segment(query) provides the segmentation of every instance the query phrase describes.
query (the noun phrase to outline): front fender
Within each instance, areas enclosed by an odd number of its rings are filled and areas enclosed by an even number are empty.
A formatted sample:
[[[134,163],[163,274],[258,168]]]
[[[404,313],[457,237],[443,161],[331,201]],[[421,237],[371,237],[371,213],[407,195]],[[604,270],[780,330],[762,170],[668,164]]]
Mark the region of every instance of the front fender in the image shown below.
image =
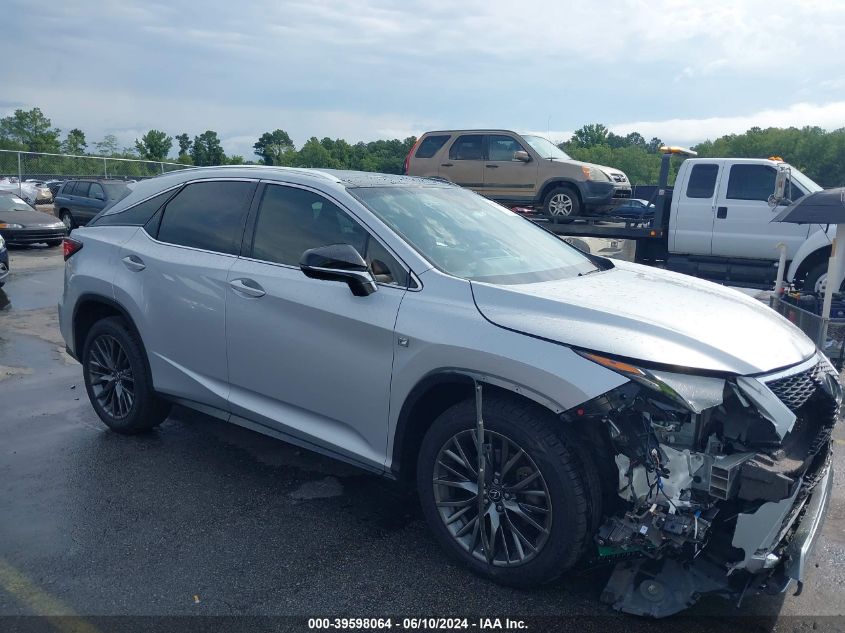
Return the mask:
[[[468,380],[477,380],[510,390],[537,402],[556,413],[565,411],[625,383],[627,379],[579,356],[569,347],[502,328],[486,320],[475,306],[468,281],[447,276],[434,269],[420,275],[425,291],[407,293],[401,305],[396,324],[396,336],[408,340],[407,346],[397,346],[394,358],[390,400],[390,413],[387,455],[393,455],[395,435],[401,412],[408,399],[424,382],[444,373],[464,375]]]
[[[817,230],[809,235],[807,239],[797,250],[787,272],[786,279],[790,283],[794,282],[795,278],[806,259],[814,253],[824,248],[831,246],[833,238],[836,232],[835,225],[831,225],[825,230],[821,227]]]

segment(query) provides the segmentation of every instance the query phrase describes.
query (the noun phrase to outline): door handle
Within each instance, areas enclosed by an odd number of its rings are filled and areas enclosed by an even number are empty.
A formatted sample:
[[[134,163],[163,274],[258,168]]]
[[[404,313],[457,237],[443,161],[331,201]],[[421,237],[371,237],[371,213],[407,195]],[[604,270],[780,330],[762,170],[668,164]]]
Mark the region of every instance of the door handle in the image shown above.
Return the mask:
[[[453,163],[441,163],[441,166],[445,167],[449,167],[453,166]]]
[[[486,168],[489,168],[494,169],[500,167],[497,165],[488,164],[487,163]]]
[[[721,207],[717,207],[717,213],[716,217],[719,219],[725,219],[727,216],[728,209],[725,205]]]
[[[235,291],[250,297],[259,298],[266,294],[265,290],[256,282],[250,279],[240,278],[229,281],[229,284]]]
[[[123,264],[130,270],[134,272],[139,272],[145,269],[145,265],[142,260],[138,257],[134,255],[129,255],[122,259]]]

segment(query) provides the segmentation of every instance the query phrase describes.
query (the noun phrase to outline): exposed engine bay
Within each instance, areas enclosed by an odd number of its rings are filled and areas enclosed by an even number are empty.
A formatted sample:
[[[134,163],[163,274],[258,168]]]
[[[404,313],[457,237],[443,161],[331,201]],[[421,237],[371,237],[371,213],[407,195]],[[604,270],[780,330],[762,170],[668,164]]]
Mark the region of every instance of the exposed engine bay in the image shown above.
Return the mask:
[[[601,598],[623,612],[656,617],[667,616],[689,607],[704,593],[713,592],[739,600],[748,591],[783,592],[794,578],[800,591],[813,534],[807,534],[825,510],[830,483],[830,435],[837,420],[842,396],[838,373],[820,353],[797,367],[760,377],[701,377],[646,369],[599,357],[599,361],[630,377],[631,381],[564,414],[596,449],[614,454],[613,462],[601,465],[605,499],[603,520],[595,536],[598,560],[617,564]]]

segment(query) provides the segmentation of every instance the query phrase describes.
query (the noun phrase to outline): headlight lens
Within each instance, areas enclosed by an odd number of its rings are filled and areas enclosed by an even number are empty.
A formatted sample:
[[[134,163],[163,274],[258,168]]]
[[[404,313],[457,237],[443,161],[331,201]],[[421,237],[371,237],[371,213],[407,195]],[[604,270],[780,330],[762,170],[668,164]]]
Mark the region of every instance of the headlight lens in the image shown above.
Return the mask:
[[[0,222],[0,229],[20,229],[24,228],[23,225],[16,223],[8,223]]]
[[[585,179],[593,181],[602,182],[607,182],[611,179],[601,170],[597,168],[593,167],[586,166],[582,166],[581,168]]]
[[[580,355],[661,394],[696,414],[722,403],[724,399],[725,379],[669,372],[641,367],[590,352],[575,350]]]

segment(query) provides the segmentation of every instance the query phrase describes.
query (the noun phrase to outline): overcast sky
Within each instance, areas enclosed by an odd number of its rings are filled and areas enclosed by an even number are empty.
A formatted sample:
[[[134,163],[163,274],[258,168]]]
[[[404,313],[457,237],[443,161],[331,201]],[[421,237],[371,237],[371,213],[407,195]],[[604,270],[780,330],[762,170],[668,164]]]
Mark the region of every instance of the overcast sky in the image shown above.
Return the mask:
[[[89,144],[112,132],[126,145],[151,128],[194,135],[211,128],[219,133],[226,151],[252,158],[252,145],[262,132],[282,127],[299,146],[311,136],[343,137],[351,142],[414,135],[436,128],[498,127],[547,133],[557,142],[585,123],[601,122],[620,134],[635,130],[680,145],[760,126],[819,125],[829,130],[845,126],[845,2],[840,0],[762,1],[643,0],[573,1],[464,0],[323,2],[319,0],[239,1],[223,0],[177,1],[6,0],[0,58],[6,62],[0,74],[0,114],[38,105],[63,132],[75,126],[85,130]]]

